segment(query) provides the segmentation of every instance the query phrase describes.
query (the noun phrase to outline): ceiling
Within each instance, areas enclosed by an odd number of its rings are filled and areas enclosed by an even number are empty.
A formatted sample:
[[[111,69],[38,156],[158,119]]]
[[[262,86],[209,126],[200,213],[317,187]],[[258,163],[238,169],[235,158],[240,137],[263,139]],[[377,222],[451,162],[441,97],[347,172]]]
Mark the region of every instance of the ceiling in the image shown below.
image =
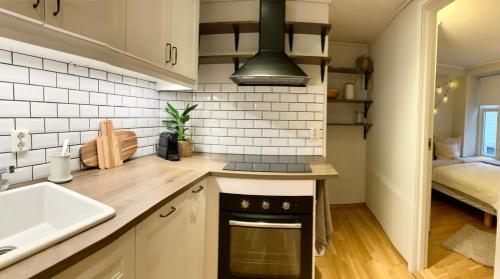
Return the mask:
[[[439,27],[438,52],[438,63],[464,67],[469,67],[495,61],[500,60],[500,29],[499,25],[500,13],[500,0],[457,0],[439,12],[439,19],[441,23]]]
[[[353,43],[369,43],[385,26],[393,17],[397,12],[401,6],[408,2],[407,0],[332,0],[330,15],[330,21],[332,24],[332,32],[329,36],[335,41]]]

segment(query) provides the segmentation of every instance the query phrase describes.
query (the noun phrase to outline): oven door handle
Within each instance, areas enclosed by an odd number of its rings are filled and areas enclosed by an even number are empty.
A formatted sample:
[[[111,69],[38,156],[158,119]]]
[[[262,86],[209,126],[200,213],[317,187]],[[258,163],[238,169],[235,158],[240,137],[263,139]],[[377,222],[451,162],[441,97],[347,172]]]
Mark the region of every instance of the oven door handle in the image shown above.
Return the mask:
[[[250,222],[240,221],[230,220],[229,223],[230,226],[252,227],[255,228],[266,228],[287,229],[301,229],[303,224],[299,223],[277,223],[257,222]]]

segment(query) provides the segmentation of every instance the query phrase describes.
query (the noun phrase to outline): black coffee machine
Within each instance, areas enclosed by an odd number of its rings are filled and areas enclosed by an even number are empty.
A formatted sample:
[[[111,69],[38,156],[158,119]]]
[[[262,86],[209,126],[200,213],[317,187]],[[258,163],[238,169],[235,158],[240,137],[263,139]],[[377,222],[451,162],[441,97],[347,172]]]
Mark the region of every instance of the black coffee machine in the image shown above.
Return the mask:
[[[162,132],[160,135],[159,145],[158,152],[158,156],[159,156],[167,160],[174,161],[179,161],[180,157],[178,149],[178,139],[176,134],[169,132]]]

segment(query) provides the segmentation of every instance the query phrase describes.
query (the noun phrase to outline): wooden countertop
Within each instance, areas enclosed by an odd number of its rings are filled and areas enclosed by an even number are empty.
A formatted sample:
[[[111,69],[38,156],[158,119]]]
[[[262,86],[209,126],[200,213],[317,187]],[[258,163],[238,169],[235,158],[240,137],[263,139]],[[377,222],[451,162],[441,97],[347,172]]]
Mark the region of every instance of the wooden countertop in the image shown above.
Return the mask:
[[[227,161],[227,155],[201,154],[195,154],[191,157],[177,162],[166,161],[156,156],[150,156],[129,161],[122,166],[114,169],[102,170],[95,169],[76,172],[72,181],[63,186],[113,207],[116,211],[116,217],[10,266],[0,270],[0,279],[25,278],[49,278],[112,242],[183,191],[211,175],[227,177],[265,179],[309,179],[320,180],[334,177],[339,174],[333,167],[322,159],[311,158],[310,165],[313,173],[260,173],[227,171],[221,170]],[[21,184],[18,187],[44,181],[40,180]]]

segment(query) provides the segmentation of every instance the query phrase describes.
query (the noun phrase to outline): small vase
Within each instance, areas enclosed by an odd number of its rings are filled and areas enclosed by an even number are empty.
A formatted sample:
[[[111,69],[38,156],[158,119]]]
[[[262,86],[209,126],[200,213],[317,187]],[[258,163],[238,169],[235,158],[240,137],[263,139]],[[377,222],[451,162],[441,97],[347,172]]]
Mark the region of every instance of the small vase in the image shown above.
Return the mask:
[[[178,141],[179,155],[182,157],[188,157],[192,156],[192,154],[193,144],[191,140],[186,140],[188,141]]]

